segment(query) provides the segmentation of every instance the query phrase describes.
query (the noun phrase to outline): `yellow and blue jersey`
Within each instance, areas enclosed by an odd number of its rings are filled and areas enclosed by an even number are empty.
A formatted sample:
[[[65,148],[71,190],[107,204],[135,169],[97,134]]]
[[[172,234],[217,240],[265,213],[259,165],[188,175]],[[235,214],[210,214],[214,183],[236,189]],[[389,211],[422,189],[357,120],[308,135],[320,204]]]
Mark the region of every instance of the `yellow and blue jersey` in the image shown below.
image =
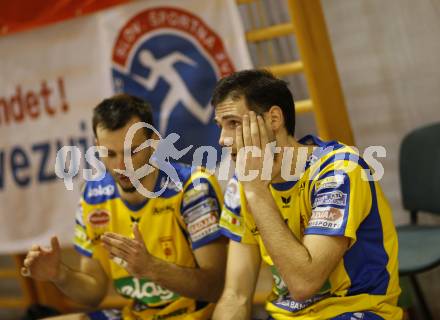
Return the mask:
[[[143,203],[134,206],[127,203],[120,197],[114,178],[108,172],[101,181],[90,181],[86,183],[80,202],[76,217],[76,226],[74,244],[76,249],[85,256],[99,260],[107,274],[112,281],[117,292],[124,297],[130,299],[131,303],[122,312],[123,319],[209,319],[215,305],[183,297],[147,279],[138,279],[129,275],[126,270],[110,260],[107,251],[102,247],[100,237],[104,232],[114,232],[129,237],[133,237],[132,230],[133,223],[137,223],[149,253],[161,260],[184,267],[193,268],[197,267],[193,251],[219,238],[221,234],[218,223],[222,202],[221,190],[215,178],[202,170],[177,163],[173,163],[184,189],[180,191],[171,180],[160,197],[148,199]],[[154,191],[159,191],[166,185],[167,177],[161,170]]]
[[[270,184],[270,191],[285,222],[296,237],[300,240],[306,235],[344,236],[350,239],[349,247],[321,290],[313,297],[305,301],[299,302],[292,299],[284,282],[273,263],[265,247],[252,216],[247,207],[244,192],[235,176],[228,184],[225,194],[225,200],[220,222],[222,233],[234,241],[258,245],[262,258],[271,268],[273,275],[273,289],[266,303],[266,309],[274,319],[329,319],[345,313],[367,311],[384,319],[394,320],[402,318],[402,310],[396,306],[400,289],[398,281],[398,249],[397,236],[390,207],[378,183],[369,179],[371,175],[370,168],[354,149],[335,141],[325,142],[316,137],[309,135],[300,140],[301,144],[317,146],[305,164],[305,170],[299,180]]]

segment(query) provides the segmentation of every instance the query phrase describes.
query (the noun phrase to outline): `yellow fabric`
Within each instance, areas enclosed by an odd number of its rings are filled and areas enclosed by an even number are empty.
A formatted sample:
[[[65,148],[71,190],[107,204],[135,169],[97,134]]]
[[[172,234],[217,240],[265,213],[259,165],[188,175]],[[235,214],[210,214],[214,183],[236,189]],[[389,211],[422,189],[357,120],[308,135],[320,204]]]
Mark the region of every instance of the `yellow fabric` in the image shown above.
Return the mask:
[[[139,210],[130,209],[119,196],[113,179],[109,174],[100,182],[87,183],[79,208],[76,221],[75,246],[80,253],[100,261],[119,294],[134,301],[123,310],[123,319],[158,319],[162,317],[168,319],[209,319],[214,307],[213,303],[196,309],[196,300],[182,297],[147,279],[137,279],[130,276],[127,271],[111,260],[101,244],[100,237],[104,232],[110,231],[129,237],[133,237],[132,230],[133,223],[137,222],[149,253],[161,260],[184,267],[196,268],[196,262],[192,251],[221,236],[218,224],[219,213],[221,209],[222,199],[220,188],[215,178],[202,171],[197,171],[182,165],[174,164],[184,184],[183,191],[175,190],[175,186],[169,185],[164,194],[160,197],[151,199]],[[135,299],[143,310],[135,311],[133,307]],[[196,179],[200,179],[199,189],[194,188]],[[157,185],[160,190],[160,176]]]
[[[359,158],[353,149],[339,144],[332,144],[330,150],[315,152],[314,163],[308,166],[304,174],[296,183],[290,182],[270,186],[273,198],[284,220],[297,239],[301,240],[305,234],[316,234],[332,236],[344,236],[350,238],[350,248],[332,273],[323,289],[311,300],[304,303],[296,302],[290,298],[287,287],[276,270],[257,229],[251,213],[247,209],[245,195],[235,177],[229,183],[225,193],[225,204],[221,216],[220,225],[224,234],[233,240],[248,244],[258,244],[263,261],[271,267],[274,277],[273,290],[266,303],[266,309],[274,319],[328,319],[347,312],[370,311],[388,320],[402,319],[401,309],[396,306],[400,288],[398,282],[397,237],[390,208],[377,182],[366,181],[368,166],[361,160],[364,167],[344,158]],[[322,148],[328,147],[316,137],[315,143]],[[373,258],[378,262],[369,269],[368,264]],[[361,240],[359,246],[354,245]]]

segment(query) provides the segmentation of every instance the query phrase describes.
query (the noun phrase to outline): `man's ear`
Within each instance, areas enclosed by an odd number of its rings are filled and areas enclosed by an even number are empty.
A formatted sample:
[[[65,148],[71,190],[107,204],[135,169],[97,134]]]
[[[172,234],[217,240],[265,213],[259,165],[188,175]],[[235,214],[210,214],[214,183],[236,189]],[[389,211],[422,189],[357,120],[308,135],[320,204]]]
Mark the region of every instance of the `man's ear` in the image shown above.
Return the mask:
[[[279,106],[275,105],[268,110],[268,118],[271,128],[272,129],[274,133],[276,133],[283,128],[284,128],[284,117],[282,111],[282,110]]]

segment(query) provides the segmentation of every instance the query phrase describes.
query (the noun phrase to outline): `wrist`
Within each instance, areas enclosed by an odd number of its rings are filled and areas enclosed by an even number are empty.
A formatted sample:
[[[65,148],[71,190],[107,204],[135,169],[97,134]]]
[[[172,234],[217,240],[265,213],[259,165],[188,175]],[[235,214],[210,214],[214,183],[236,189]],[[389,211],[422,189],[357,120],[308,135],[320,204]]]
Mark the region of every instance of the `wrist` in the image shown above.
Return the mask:
[[[57,285],[62,285],[66,281],[69,270],[70,271],[68,267],[62,263],[60,261],[55,277],[50,281]]]
[[[144,265],[142,274],[142,278],[146,278],[152,281],[156,281],[157,276],[154,270],[156,270],[161,267],[159,266],[157,266],[157,262],[155,258],[152,256],[150,256],[147,263]]]
[[[254,182],[250,184],[244,186],[244,190],[246,197],[249,200],[254,199],[256,200],[260,198],[264,195],[270,192],[269,187],[269,181],[264,181],[260,182]]]

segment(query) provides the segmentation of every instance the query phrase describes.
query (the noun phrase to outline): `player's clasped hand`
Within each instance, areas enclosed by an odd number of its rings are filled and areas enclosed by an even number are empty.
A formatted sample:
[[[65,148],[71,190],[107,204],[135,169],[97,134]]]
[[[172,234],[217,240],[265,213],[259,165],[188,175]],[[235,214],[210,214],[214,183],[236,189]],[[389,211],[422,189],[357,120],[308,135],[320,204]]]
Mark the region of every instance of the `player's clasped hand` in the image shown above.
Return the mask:
[[[135,277],[140,278],[147,277],[147,272],[153,261],[153,257],[151,256],[146,247],[142,236],[136,223],[133,228],[134,239],[129,238],[116,233],[106,232],[102,237],[104,247],[108,250],[111,259],[122,267],[127,270],[128,273]]]
[[[24,276],[31,277],[37,280],[42,281],[57,281],[59,277],[60,271],[61,260],[60,259],[60,246],[57,237],[52,237],[51,242],[51,248],[43,248],[38,245],[33,245],[27,254],[23,262],[23,266],[21,269],[21,274]]]

